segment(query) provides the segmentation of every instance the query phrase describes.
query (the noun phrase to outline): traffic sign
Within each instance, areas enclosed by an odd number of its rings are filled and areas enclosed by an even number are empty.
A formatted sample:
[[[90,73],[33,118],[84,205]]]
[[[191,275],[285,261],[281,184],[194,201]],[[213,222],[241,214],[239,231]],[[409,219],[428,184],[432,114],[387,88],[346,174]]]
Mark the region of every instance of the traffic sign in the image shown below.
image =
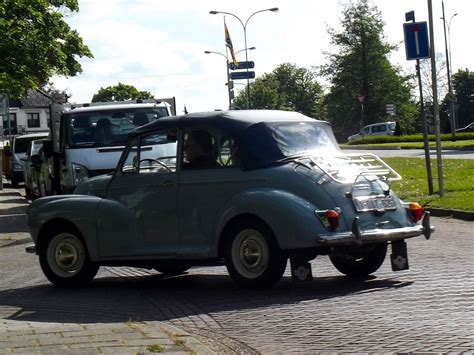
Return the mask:
[[[243,71],[239,72],[231,72],[230,75],[231,79],[234,80],[247,79],[251,79],[255,78],[255,72],[251,71]]]
[[[254,68],[255,65],[253,61],[241,61],[243,62],[238,62],[238,65],[235,65],[231,62],[229,63],[231,71],[232,70],[247,69],[251,69]]]
[[[428,28],[426,20],[425,22],[404,23],[404,36],[405,40],[406,56],[407,60],[421,59],[430,57],[430,49],[428,35]]]

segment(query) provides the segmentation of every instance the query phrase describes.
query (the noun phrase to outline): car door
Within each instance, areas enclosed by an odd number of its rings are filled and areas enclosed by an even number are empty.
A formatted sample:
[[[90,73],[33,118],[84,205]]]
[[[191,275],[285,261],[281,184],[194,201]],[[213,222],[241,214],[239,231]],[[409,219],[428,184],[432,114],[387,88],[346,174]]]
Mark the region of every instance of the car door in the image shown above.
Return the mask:
[[[175,254],[179,243],[177,212],[176,133],[169,131],[159,131],[136,138],[125,153],[120,165],[107,188],[107,196],[100,204],[98,210],[99,252],[101,257],[142,256],[171,256]]]
[[[181,258],[205,258],[209,256],[215,243],[217,225],[223,209],[236,193],[249,184],[242,175],[234,147],[234,139],[223,137],[221,133],[217,131],[193,128],[195,129],[184,130],[183,138],[184,142],[183,151],[180,167],[178,199],[179,211],[180,248],[178,253]],[[206,144],[209,148],[212,160],[196,157],[197,164],[190,161],[188,151],[195,142],[189,143],[193,132],[207,131],[211,139],[211,144]],[[199,136],[204,137],[205,133]]]

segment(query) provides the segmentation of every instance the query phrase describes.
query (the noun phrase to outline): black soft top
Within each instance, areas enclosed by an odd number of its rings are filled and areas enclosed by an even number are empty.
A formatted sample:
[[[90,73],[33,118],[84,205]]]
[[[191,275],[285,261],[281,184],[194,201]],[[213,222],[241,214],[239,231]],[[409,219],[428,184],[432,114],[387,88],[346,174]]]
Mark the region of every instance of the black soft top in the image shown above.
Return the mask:
[[[240,155],[242,168],[247,169],[261,168],[281,161],[297,152],[328,145],[332,148],[337,149],[337,143],[328,122],[313,119],[302,114],[289,111],[263,110],[241,110],[237,111],[219,111],[189,114],[185,115],[164,117],[136,129],[129,134],[132,137],[162,129],[173,128],[199,128],[218,129],[226,136],[232,137],[236,140]],[[279,130],[279,128],[288,125],[296,127],[300,124],[308,124],[318,128],[309,129],[307,134],[299,132],[294,134],[290,131]]]
[[[160,129],[176,127],[184,128],[201,127],[217,128],[232,136],[238,136],[243,131],[251,125],[263,122],[296,122],[309,121],[314,122],[315,120],[299,113],[288,111],[266,110],[235,110],[233,111],[215,111],[198,113],[194,113],[178,116],[170,116],[161,118],[153,122],[138,128],[131,132],[130,135],[134,136]]]

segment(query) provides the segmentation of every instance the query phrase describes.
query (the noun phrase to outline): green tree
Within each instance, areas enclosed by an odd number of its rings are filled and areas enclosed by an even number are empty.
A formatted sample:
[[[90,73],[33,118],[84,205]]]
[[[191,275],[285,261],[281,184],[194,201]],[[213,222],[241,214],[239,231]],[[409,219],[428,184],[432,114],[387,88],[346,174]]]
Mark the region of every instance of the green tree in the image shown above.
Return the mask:
[[[322,115],[321,104],[323,93],[321,87],[317,81],[315,73],[307,69],[289,63],[285,63],[278,66],[270,73],[265,74],[258,78],[250,85],[251,107],[255,109],[275,109],[295,111],[300,112],[308,116],[320,118]],[[234,107],[247,108],[247,93],[243,89],[234,100]]]
[[[53,75],[75,76],[83,70],[80,65],[76,57],[87,57],[92,58],[92,54],[77,32],[71,29],[64,19],[63,13],[78,11],[78,0],[0,0],[0,92],[4,92],[13,98],[19,98],[26,94],[28,89],[35,89],[48,82]]]
[[[455,92],[456,103],[457,109],[456,117],[457,123],[457,127],[461,128],[467,126],[469,123],[474,122],[474,72],[467,69],[460,70],[453,75],[452,85]]]
[[[92,97],[92,102],[99,102],[122,101],[140,99],[153,99],[152,94],[147,91],[140,91],[131,85],[124,84],[119,82],[117,85],[104,88],[101,87],[99,91]]]
[[[396,113],[404,132],[412,132],[417,112],[416,104],[411,100],[411,91],[410,76],[401,75],[399,69],[391,65],[387,56],[396,48],[384,41],[383,32],[384,23],[379,10],[375,6],[371,6],[369,0],[358,0],[345,6],[341,22],[342,28],[340,32],[333,29],[327,30],[331,36],[331,43],[338,51],[334,53],[327,53],[328,64],[321,67],[321,73],[329,78],[331,85],[330,93],[326,96],[325,103],[328,117],[339,140],[344,140],[363,126],[369,124],[393,119],[386,114],[385,104],[394,104],[396,108]]]

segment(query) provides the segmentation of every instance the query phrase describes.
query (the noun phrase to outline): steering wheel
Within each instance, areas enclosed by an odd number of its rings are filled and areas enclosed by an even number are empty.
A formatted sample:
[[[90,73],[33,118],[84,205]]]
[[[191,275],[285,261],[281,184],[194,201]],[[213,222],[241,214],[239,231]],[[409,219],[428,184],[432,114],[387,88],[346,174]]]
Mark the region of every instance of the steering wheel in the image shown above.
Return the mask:
[[[151,163],[156,163],[164,168],[169,172],[173,172],[167,165],[157,159],[148,158],[144,158],[139,161],[139,165],[143,162],[149,162],[150,167],[153,164]]]

